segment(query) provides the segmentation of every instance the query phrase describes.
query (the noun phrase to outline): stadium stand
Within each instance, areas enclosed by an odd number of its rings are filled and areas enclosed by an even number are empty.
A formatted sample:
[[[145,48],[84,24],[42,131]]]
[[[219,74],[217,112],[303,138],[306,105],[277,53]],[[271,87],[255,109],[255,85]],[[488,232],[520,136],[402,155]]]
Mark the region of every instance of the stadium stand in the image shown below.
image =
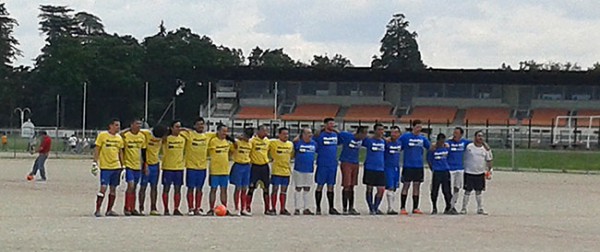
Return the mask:
[[[378,122],[390,122],[394,121],[398,119],[393,113],[393,107],[388,105],[352,105],[347,111],[343,119],[346,121]]]
[[[274,119],[274,108],[272,107],[256,106],[248,106],[244,107],[241,107],[235,118],[237,119],[244,120],[265,119]]]
[[[577,116],[600,116],[600,110],[588,109],[582,109],[577,111]],[[589,118],[579,118],[577,121],[577,127],[589,127]],[[600,127],[600,118],[594,118],[592,122],[592,127]]]
[[[340,105],[324,104],[300,104],[302,105],[297,105],[295,109],[292,113],[283,115],[282,114],[281,119],[291,121],[321,121],[325,118],[330,117],[335,118],[337,114],[340,109]]]
[[[492,108],[478,107],[476,108],[467,108],[465,114],[464,118],[463,123],[471,125],[486,125],[487,122],[490,125],[507,125],[507,123],[510,125],[516,125],[517,121],[516,119],[510,118],[511,108]]]
[[[438,107],[424,106],[414,107],[411,114],[403,116],[399,119],[401,123],[409,123],[414,120],[421,120],[424,124],[428,123],[435,124],[442,124],[453,123],[455,119],[457,112],[458,111],[456,107]]]
[[[530,121],[532,126],[545,127],[553,126],[552,125],[557,116],[569,116],[569,110],[567,109],[537,108],[539,109],[533,109],[531,112],[532,115],[530,119],[523,119],[522,125],[529,125]],[[560,120],[557,126],[565,126],[567,121],[565,120]]]

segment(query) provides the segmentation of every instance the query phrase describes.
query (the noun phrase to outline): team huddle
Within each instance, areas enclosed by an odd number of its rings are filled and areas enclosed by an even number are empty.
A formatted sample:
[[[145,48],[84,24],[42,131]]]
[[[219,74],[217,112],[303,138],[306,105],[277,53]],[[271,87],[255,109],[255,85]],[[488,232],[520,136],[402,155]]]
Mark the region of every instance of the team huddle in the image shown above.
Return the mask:
[[[229,184],[234,186],[234,212],[226,211],[226,215],[251,216],[254,191],[258,188],[262,189],[265,215],[293,215],[286,209],[287,191],[292,179],[294,186],[294,215],[322,215],[321,203],[325,187],[329,215],[359,215],[354,203],[355,199],[354,189],[358,184],[360,148],[366,149],[362,181],[366,186],[366,202],[372,215],[385,214],[379,209],[385,192],[388,204],[387,214],[409,215],[406,206],[409,190],[412,185],[412,214],[423,214],[419,207],[420,185],[424,180],[425,162],[432,171],[431,197],[433,214],[438,214],[437,203],[438,191],[441,186],[445,202],[444,214],[466,214],[470,194],[475,190],[478,214],[487,214],[482,207],[482,193],[485,189],[486,179],[491,178],[492,152],[484,141],[482,132],[476,132],[473,141],[462,139],[463,129],[457,126],[451,139],[447,141],[444,134],[438,134],[436,143],[431,145],[427,137],[421,135],[421,122],[415,119],[409,132],[403,134],[398,126],[391,126],[389,138],[384,136],[385,130],[383,124],[375,124],[370,135],[367,127],[359,126],[355,132],[337,131],[334,118],[326,118],[322,129],[314,134],[310,128],[301,129],[300,135],[290,140],[289,130],[284,127],[278,129],[276,138],[268,139],[269,128],[263,125],[256,128],[245,128],[241,134],[231,138],[226,125],[218,125],[215,132],[205,132],[204,118],[198,118],[191,129],[183,128],[180,121],[173,121],[169,127],[157,126],[150,131],[141,129],[141,120],[133,120],[129,128],[121,131],[119,119],[112,119],[107,130],[97,136],[92,173],[100,176],[100,189],[97,195],[95,216],[100,217],[104,197],[109,196],[105,216],[119,216],[113,209],[117,189],[124,169],[127,188],[125,194],[124,215],[144,216],[146,191],[150,186],[150,215],[160,215],[157,206],[159,178],[161,178],[162,190],[163,215],[183,215],[180,209],[182,187],[185,183],[187,190],[188,215],[215,215],[217,192],[222,206],[227,209]],[[342,214],[334,206],[334,190],[339,165],[342,177]],[[208,174],[209,206],[207,213],[202,210],[203,188]],[[308,202],[311,187],[316,183],[315,193],[316,211],[312,212]],[[461,188],[464,192],[461,212],[455,209]],[[395,208],[398,188],[401,196],[399,213]],[[173,189],[173,205],[170,209],[169,196]],[[338,145],[343,149],[338,159]]]

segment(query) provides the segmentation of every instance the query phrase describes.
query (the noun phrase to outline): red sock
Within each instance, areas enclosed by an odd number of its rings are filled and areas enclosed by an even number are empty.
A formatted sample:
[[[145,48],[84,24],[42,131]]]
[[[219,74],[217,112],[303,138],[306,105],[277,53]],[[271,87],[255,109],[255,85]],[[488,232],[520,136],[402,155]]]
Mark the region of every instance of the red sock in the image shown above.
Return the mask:
[[[181,198],[181,194],[177,193],[175,194],[174,195],[174,209],[177,210],[179,209]]]
[[[129,212],[130,210],[129,205],[130,207],[130,194],[131,193],[127,192],[125,194],[124,201],[125,199],[124,206],[124,210]]]
[[[277,195],[274,191],[271,195],[271,210],[275,211],[276,209],[277,199]]]
[[[193,211],[195,209],[194,204],[194,196],[193,192],[189,192],[188,194],[187,192],[187,199],[188,207],[189,211]]]
[[[251,211],[252,195],[248,194],[246,196],[246,209],[249,213]]]
[[[99,212],[101,208],[102,202],[103,202],[104,196],[97,196],[96,205],[96,212]]]
[[[163,193],[162,196],[164,210],[167,211],[169,210],[168,205],[169,205],[168,202],[168,193]]]
[[[285,208],[286,202],[286,194],[284,193],[280,193],[279,197],[280,201],[281,210],[284,211],[282,210],[287,209]]]
[[[240,205],[241,191],[238,190],[234,192],[234,206],[236,211],[240,209]]]
[[[130,203],[130,210],[133,211],[135,210],[136,198],[136,193],[134,192],[132,192],[130,198],[131,196]]]
[[[247,208],[247,196],[246,191],[242,190],[240,194],[241,198],[240,203],[241,201],[241,208],[242,210],[246,210]]]
[[[116,197],[116,195],[110,194],[109,193],[108,200],[107,212],[112,211],[112,207],[113,208]]]
[[[202,191],[197,191],[196,194],[195,210],[196,209],[201,209],[202,195],[203,197]]]
[[[264,192],[263,197],[264,202],[265,210],[266,211],[270,210],[270,199],[268,194]]]

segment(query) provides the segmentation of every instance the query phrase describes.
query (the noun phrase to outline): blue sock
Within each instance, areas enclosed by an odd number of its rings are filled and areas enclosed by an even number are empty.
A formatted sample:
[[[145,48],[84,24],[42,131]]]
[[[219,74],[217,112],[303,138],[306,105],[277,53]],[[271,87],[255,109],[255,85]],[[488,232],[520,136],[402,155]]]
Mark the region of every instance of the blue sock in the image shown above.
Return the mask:
[[[373,197],[372,192],[366,191],[366,201],[368,205],[369,209],[370,212],[374,211],[373,210]]]
[[[377,211],[379,208],[380,204],[382,200],[382,197],[380,197],[376,195],[375,198],[374,208],[373,211]]]

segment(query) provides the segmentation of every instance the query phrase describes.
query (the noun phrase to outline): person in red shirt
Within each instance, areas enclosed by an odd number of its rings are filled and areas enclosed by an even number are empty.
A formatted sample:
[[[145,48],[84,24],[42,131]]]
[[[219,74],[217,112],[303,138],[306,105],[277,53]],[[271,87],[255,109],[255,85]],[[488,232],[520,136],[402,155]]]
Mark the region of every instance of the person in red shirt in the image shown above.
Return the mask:
[[[38,169],[40,173],[40,177],[39,181],[46,181],[45,162],[48,157],[51,147],[51,138],[48,136],[46,131],[41,131],[40,134],[42,139],[37,151],[39,154],[34,163],[32,171],[28,174],[28,179],[31,180],[37,175]]]

